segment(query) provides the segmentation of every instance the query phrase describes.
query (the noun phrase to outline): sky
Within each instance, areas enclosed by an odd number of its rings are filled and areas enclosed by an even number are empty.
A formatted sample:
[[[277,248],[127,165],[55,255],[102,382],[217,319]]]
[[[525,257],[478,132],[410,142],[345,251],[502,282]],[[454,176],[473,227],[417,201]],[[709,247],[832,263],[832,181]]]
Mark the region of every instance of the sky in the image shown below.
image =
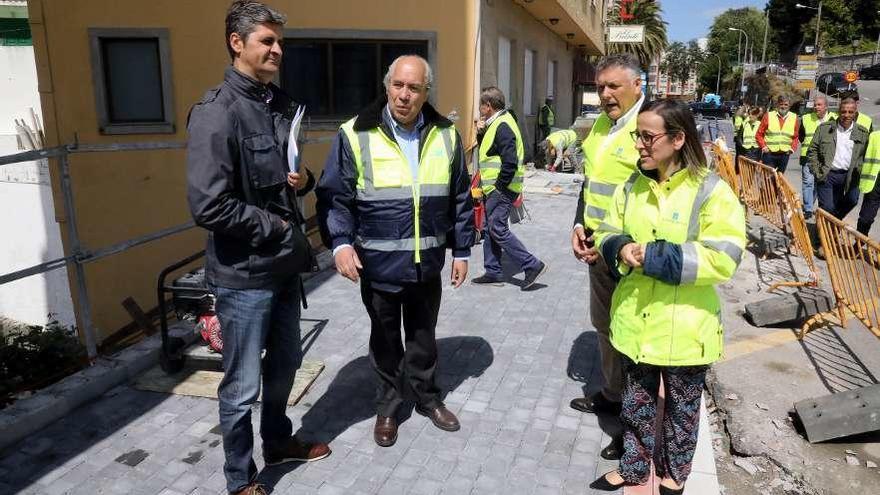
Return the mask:
[[[667,33],[669,41],[680,41],[685,42],[690,40],[707,36],[713,21],[716,16],[731,8],[755,7],[762,11],[766,4],[767,0],[660,0],[664,18],[667,22]]]

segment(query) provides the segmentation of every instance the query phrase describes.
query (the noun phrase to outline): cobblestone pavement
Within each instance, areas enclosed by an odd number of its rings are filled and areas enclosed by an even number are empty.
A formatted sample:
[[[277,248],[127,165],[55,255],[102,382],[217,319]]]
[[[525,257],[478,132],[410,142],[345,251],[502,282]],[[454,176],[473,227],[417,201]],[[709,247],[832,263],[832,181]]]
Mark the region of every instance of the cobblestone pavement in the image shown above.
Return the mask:
[[[327,367],[300,403],[288,411],[304,437],[329,441],[334,453],[325,460],[307,465],[293,464],[263,470],[259,478],[277,493],[308,494],[490,494],[584,494],[591,479],[615,466],[597,457],[602,445],[608,443],[608,421],[569,409],[569,399],[597,389],[600,383],[595,332],[587,325],[587,270],[570,256],[569,233],[579,185],[568,183],[559,195],[530,194],[526,204],[532,219],[512,227],[529,249],[551,266],[534,290],[520,291],[521,273],[505,287],[480,287],[469,283],[458,290],[445,286],[437,333],[440,354],[439,377],[449,407],[459,414],[463,428],[454,434],[440,431],[419,415],[406,414],[396,446],[382,449],[372,441],[374,379],[366,353],[370,325],[356,286],[329,270],[308,282],[310,308],[303,314],[305,327],[316,329],[308,338],[307,359],[322,359]],[[146,392],[120,386],[0,456],[0,493],[96,493],[159,494],[224,493],[223,459],[216,400]],[[471,278],[482,273],[482,248],[475,247],[470,264]],[[262,468],[259,440],[255,457]],[[548,184],[537,183],[536,192]]]

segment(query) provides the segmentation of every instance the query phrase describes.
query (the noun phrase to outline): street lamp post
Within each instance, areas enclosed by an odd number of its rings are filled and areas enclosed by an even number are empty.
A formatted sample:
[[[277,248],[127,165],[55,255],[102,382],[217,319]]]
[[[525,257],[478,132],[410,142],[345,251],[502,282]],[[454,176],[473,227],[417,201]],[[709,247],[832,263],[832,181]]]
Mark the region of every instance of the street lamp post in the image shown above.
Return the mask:
[[[761,57],[761,65],[763,66],[765,63],[765,59],[767,42],[767,38],[769,23],[769,9],[765,13],[765,26],[763,40],[763,45]],[[878,40],[880,40],[880,36],[878,36]]]
[[[822,8],[822,1],[818,2],[818,7],[814,7],[798,3],[794,6],[797,8],[804,8],[808,9],[817,10],[817,14],[816,31],[814,44],[815,48],[815,53],[819,56],[819,40],[820,42],[819,33],[819,29],[821,20]]]
[[[718,60],[718,67],[716,81],[716,89],[715,94],[720,94],[720,84],[721,64],[721,60],[719,55],[715,53],[709,52],[707,50],[706,54],[709,55],[715,56]]]
[[[875,63],[875,58],[877,54],[880,49],[880,31],[878,31],[878,35],[877,42],[875,46],[875,51],[873,55],[872,56],[872,67]],[[877,14],[880,14],[880,10],[876,10]]]
[[[746,40],[745,45],[746,51],[748,50],[749,42],[749,38],[747,33],[743,30],[739,28],[729,27],[728,29],[731,31],[738,31],[742,33]],[[745,62],[741,66],[741,83],[740,87],[742,98],[746,97],[745,96],[743,88],[744,84],[745,66]]]

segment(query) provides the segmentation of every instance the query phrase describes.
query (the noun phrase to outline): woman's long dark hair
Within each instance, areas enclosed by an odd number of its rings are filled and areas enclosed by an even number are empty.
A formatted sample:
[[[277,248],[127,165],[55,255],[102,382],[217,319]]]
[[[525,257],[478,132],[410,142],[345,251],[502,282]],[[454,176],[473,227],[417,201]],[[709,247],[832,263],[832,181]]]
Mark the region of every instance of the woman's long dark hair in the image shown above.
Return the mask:
[[[692,112],[686,104],[680,101],[671,99],[660,99],[644,103],[639,113],[650,111],[657,114],[663,119],[665,131],[671,136],[680,132],[684,134],[685,142],[681,149],[677,151],[675,159],[694,177],[703,177],[709,170],[706,158]]]

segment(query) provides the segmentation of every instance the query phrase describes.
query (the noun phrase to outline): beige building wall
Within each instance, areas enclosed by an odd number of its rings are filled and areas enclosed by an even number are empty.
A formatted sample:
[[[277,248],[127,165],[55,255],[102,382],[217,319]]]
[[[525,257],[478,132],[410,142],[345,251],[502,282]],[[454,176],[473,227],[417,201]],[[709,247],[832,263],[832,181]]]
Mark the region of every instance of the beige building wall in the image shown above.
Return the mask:
[[[510,39],[510,94],[505,94],[509,105],[524,122],[521,126],[527,135],[525,139],[529,146],[533,145],[537,115],[547,95],[551,93],[548,86],[548,63],[556,61],[555,95],[556,127],[569,127],[576,116],[574,111],[576,94],[572,83],[574,59],[584,54],[597,55],[601,47],[601,10],[588,7],[589,2],[562,1],[558,2],[527,3],[511,0],[495,0],[481,4],[481,60],[480,87],[499,85],[499,37]],[[531,94],[531,112],[524,114],[523,103],[523,94],[526,90],[525,75],[525,64],[526,50],[533,50]],[[569,43],[565,40],[569,28],[574,36]],[[549,22],[550,17],[559,20],[554,26]],[[574,4],[584,4],[588,10],[583,10]]]
[[[223,43],[226,0],[155,0],[148,2],[122,2],[115,0],[30,0],[29,5],[41,99],[48,146],[72,143],[106,143],[186,140],[185,124],[189,108],[210,88],[220,83],[229,59]],[[86,249],[96,249],[190,221],[186,198],[184,150],[79,154],[71,156],[72,183],[81,242]],[[462,117],[473,114],[473,85],[475,68],[476,4],[474,0],[450,0],[434,2],[390,0],[344,1],[273,0],[266,2],[288,15],[287,30],[321,30],[331,37],[337,32],[351,34],[353,30],[430,31],[436,33],[436,103],[441,114],[456,109]],[[99,132],[88,37],[89,28],[168,28],[169,36],[175,132],[169,134],[104,135]],[[194,229],[85,266],[93,319],[100,341],[132,321],[120,303],[129,296],[145,309],[156,306],[155,281],[160,269],[204,247],[204,232]],[[319,177],[330,145],[326,143],[306,145],[303,162]],[[66,222],[60,192],[57,164],[53,164],[52,183],[58,222]],[[471,133],[470,118],[461,118],[459,127],[465,137]],[[315,131],[306,137],[332,136],[332,131]],[[307,202],[307,215],[314,215],[313,196]],[[65,254],[70,254],[70,241],[64,238]],[[77,299],[75,284],[71,282],[73,297]]]

